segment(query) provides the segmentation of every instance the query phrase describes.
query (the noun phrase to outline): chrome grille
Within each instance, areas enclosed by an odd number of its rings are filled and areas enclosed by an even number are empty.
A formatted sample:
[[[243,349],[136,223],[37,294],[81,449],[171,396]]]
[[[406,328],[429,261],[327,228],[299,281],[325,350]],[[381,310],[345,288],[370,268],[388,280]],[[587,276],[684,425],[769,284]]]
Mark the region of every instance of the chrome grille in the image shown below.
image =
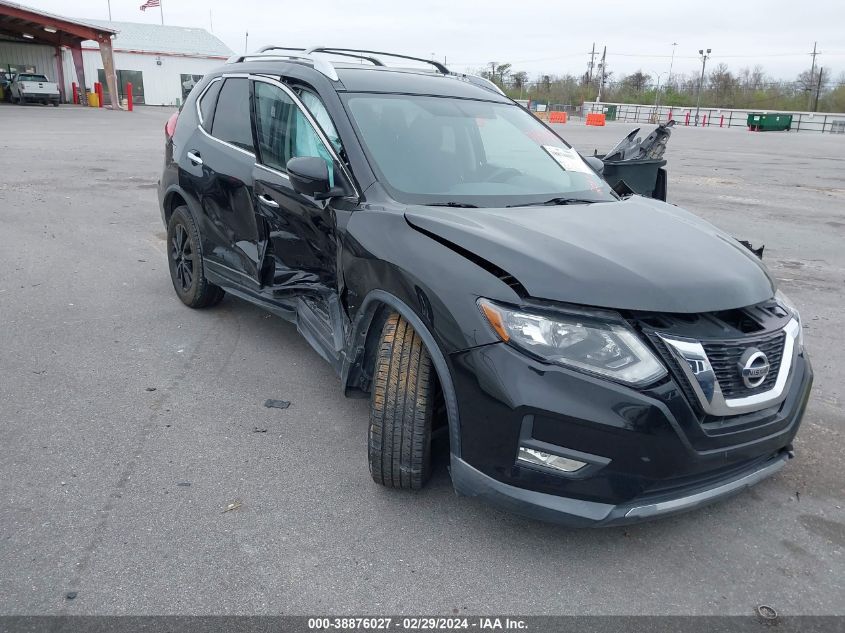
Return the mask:
[[[772,388],[776,381],[783,353],[785,334],[783,330],[763,336],[754,336],[738,340],[722,342],[702,342],[703,346],[717,379],[721,389],[725,397],[742,397],[767,391]],[[770,370],[762,384],[752,389],[746,386],[741,378],[737,365],[745,350],[754,346],[765,354],[770,366]]]

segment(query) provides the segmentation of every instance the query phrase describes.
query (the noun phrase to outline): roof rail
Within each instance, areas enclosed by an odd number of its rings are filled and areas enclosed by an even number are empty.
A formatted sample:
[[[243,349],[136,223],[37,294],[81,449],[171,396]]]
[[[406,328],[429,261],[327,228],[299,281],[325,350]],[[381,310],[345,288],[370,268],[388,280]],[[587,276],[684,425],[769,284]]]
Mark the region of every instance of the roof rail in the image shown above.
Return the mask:
[[[239,63],[250,59],[265,60],[282,59],[287,60],[306,61],[310,61],[318,72],[320,72],[332,81],[338,81],[339,78],[333,65],[327,60],[311,56],[307,54],[305,49],[279,46],[264,46],[255,53],[251,54],[237,55],[232,56],[227,60],[226,64]],[[269,51],[281,51],[293,51],[293,54],[287,53],[276,54]],[[298,52],[303,54],[294,54]]]
[[[376,66],[382,67],[386,66],[376,55],[416,61],[431,65],[441,74],[460,78],[479,87],[504,95],[505,93],[494,83],[480,76],[462,73],[452,72],[443,64],[434,60],[386,52],[361,49],[351,49],[335,47],[323,47],[299,48],[270,45],[259,48],[255,53],[231,56],[226,63],[238,63],[250,59],[262,59],[266,60],[281,59],[300,61],[309,61],[313,64],[315,69],[333,81],[339,80],[336,70],[331,62],[313,54],[318,53],[329,54],[365,60]],[[271,51],[283,51],[278,54]]]
[[[440,73],[446,75],[451,74],[448,68],[443,64],[434,60],[387,52],[362,49],[351,49],[336,47],[314,47],[306,50],[305,54],[321,53],[343,55],[367,60],[378,66],[384,66],[385,64],[379,60],[369,56],[374,55],[388,56],[399,59],[412,60],[431,65]]]
[[[506,96],[505,92],[496,84],[488,79],[477,75],[458,73],[449,73],[451,74],[465,80],[470,83],[477,86],[491,91],[501,95]]]

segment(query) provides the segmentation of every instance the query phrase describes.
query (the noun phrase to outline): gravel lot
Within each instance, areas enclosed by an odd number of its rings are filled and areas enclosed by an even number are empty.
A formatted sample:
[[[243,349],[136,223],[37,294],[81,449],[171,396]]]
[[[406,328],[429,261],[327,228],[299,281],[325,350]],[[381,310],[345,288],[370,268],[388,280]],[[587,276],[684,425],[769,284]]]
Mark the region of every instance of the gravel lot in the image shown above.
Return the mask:
[[[344,399],[334,374],[289,324],[232,297],[208,312],[186,310],[176,297],[169,280],[155,186],[162,162],[163,125],[171,110],[142,107],[131,114],[89,109],[4,106],[0,108],[0,545],[0,614],[461,613],[574,614],[750,614],[756,605],[769,604],[783,614],[845,614],[845,417],[843,413],[845,278],[845,136],[680,128],[669,143],[670,200],[765,248],[765,261],[802,311],[816,374],[815,392],[796,444],[797,457],[780,474],[739,497],[690,514],[629,528],[575,531],[522,519],[454,495],[444,463],[423,493],[405,495],[374,485],[366,467],[366,401]],[[633,126],[621,124],[589,129],[577,120],[559,128],[581,152],[606,151]],[[262,407],[267,397],[293,401],[287,411]]]

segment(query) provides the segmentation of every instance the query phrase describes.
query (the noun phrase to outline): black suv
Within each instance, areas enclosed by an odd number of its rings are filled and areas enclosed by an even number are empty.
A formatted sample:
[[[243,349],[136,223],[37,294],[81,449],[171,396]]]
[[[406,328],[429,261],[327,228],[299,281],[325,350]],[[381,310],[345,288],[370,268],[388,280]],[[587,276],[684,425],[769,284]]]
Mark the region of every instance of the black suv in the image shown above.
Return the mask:
[[[803,346],[800,318],[756,256],[730,236],[675,206],[637,196],[621,197],[557,134],[482,78],[452,73],[440,63],[415,59],[418,69],[387,66],[384,58],[414,59],[371,50],[270,48],[234,59],[202,80],[166,126],[166,158],[159,191],[174,289],[187,307],[208,308],[230,293],[295,323],[302,335],[337,371],[346,395],[370,398],[368,461],[374,481],[394,488],[419,489],[431,474],[431,434],[448,436],[452,481],[458,493],[484,497],[516,512],[573,525],[621,524],[694,508],[750,486],[784,466],[809,396],[813,374]]]

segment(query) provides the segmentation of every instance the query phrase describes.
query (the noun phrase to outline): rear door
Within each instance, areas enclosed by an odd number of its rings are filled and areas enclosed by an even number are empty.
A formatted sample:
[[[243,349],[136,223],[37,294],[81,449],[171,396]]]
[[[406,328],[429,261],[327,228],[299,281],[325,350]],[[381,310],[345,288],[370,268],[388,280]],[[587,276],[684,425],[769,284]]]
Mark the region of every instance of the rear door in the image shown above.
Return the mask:
[[[237,284],[256,290],[260,284],[260,263],[263,256],[261,245],[265,242],[263,226],[258,220],[253,202],[252,174],[255,163],[255,152],[251,125],[250,82],[247,76],[226,76],[209,84],[199,99],[200,124],[190,140],[182,159],[184,173],[190,177],[192,186],[202,208],[201,229],[204,257],[210,269]]]

